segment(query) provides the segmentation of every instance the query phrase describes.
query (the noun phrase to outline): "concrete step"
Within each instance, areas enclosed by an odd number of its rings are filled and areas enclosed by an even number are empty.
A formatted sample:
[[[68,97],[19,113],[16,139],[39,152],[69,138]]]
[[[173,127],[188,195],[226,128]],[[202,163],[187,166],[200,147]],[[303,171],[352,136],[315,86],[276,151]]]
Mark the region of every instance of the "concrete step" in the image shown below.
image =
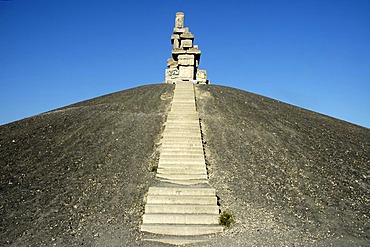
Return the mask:
[[[204,157],[185,158],[179,157],[181,156],[177,157],[160,156],[158,164],[170,164],[189,165],[204,165],[205,167],[205,161]]]
[[[183,128],[197,126],[199,127],[199,120],[167,120],[165,124],[163,125],[166,126],[179,127]]]
[[[157,173],[165,174],[166,173],[171,173],[171,170],[175,170],[176,169],[179,171],[187,169],[191,170],[195,173],[198,171],[204,171],[205,169],[205,165],[203,164],[192,164],[188,165],[184,164],[159,164],[157,169],[161,171]],[[166,172],[161,172],[164,170],[166,170]],[[184,174],[187,172],[183,172]]]
[[[184,155],[184,156],[188,155],[192,155],[203,156],[204,158],[204,153],[202,148],[188,150],[186,149],[180,149],[176,150],[172,149],[171,150],[163,148],[162,149],[160,154],[163,155]]]
[[[165,134],[165,136],[161,139],[165,138],[168,139],[172,138],[170,139],[180,139],[184,140],[185,139],[200,140],[201,138],[201,136],[200,135],[194,136],[189,136],[179,135],[175,135]]]
[[[199,117],[197,116],[189,116],[178,115],[174,116],[167,116],[167,121],[184,121],[185,123],[187,122],[194,121],[198,121],[199,123]]]
[[[158,167],[157,172],[157,174],[205,174],[206,176],[207,172],[207,171],[205,167]]]
[[[203,142],[197,141],[186,141],[186,142],[182,140],[178,141],[173,141],[169,142],[166,140],[162,141],[161,140],[162,147],[168,147],[181,148],[179,147],[188,148],[203,148],[202,143]]]
[[[162,140],[161,141],[161,147],[164,148],[197,148],[203,148],[202,142],[197,142],[185,143],[180,141],[178,142],[166,142]]]
[[[199,122],[195,123],[187,124],[176,125],[178,124],[169,123],[163,126],[165,127],[164,131],[170,130],[184,130],[191,131],[195,130],[200,132]]]
[[[199,126],[185,126],[182,128],[175,128],[172,126],[166,126],[164,132],[163,130],[163,134],[175,133],[175,134],[179,133],[180,134],[193,133],[197,133],[199,135],[201,134]]]
[[[177,115],[169,115],[167,116],[167,120],[188,120],[186,121],[191,120],[195,120],[199,121],[199,116],[195,115],[185,115],[177,114],[179,115],[175,114]]]
[[[193,113],[197,113],[196,110],[196,106],[194,102],[189,102],[185,103],[187,102],[182,103],[178,102],[180,103],[175,103],[171,105],[171,109],[177,108],[182,109],[187,109],[193,111]]]
[[[196,105],[195,102],[191,100],[192,101],[185,102],[187,101],[183,102],[174,102],[172,103],[172,107],[184,107],[193,108],[195,112],[196,107],[195,109]]]
[[[194,131],[198,133],[200,133],[200,128],[199,123],[196,124],[192,123],[190,124],[175,125],[173,124],[165,125],[164,133],[170,131],[185,132]]]
[[[179,128],[189,127],[194,126],[198,126],[196,127],[200,128],[199,122],[199,118],[198,120],[169,120],[163,125],[165,126],[169,126]]]
[[[194,101],[190,102],[175,102],[177,101],[173,102],[172,100],[172,105],[176,103],[177,104],[190,104],[195,105],[195,102]],[[190,96],[191,98],[191,93],[190,93],[186,96]],[[177,93],[176,97],[179,96]]]
[[[189,115],[183,116],[185,115],[174,115],[170,116],[167,116],[167,121],[171,120],[172,121],[184,121],[186,123],[192,121],[198,121],[199,123],[199,117],[194,115],[193,116]]]
[[[173,103],[181,102],[185,102],[189,101],[187,102],[193,101],[193,102],[195,101],[195,97],[190,92],[189,94],[185,94],[179,95],[181,94],[176,94],[174,95],[172,103],[175,104]]]
[[[183,110],[178,110],[177,112],[173,112],[171,115],[171,111],[167,116],[167,119],[181,118],[182,119],[186,118],[189,119],[195,119],[199,120],[199,115],[195,114],[187,113],[180,112]]]
[[[170,167],[206,167],[205,162],[206,164],[205,159],[166,159],[159,157],[158,166],[163,168]]]
[[[202,143],[181,143],[183,142],[177,143],[169,143],[165,142],[167,143],[159,143],[161,144],[160,149],[161,147],[161,151],[199,151],[203,150],[203,148]]]
[[[160,166],[168,166],[168,167],[172,165],[173,166],[182,166],[184,167],[189,166],[187,167],[196,166],[201,166],[199,167],[205,166],[205,160],[203,159],[164,159],[160,157],[158,164]]]
[[[199,119],[167,119],[166,124],[170,123],[171,124],[175,124],[180,126],[183,125],[188,125],[192,124],[197,123],[199,127]]]
[[[202,235],[219,233],[223,232],[223,227],[219,225],[182,225],[160,224],[143,224],[141,227],[141,231],[155,233],[155,234],[172,235],[183,236]]]
[[[171,136],[171,137],[166,136],[161,139],[162,144],[163,143],[191,143],[193,144],[200,143],[201,145],[202,141],[200,137],[188,137],[190,138],[182,137],[175,137]]]
[[[185,204],[212,205],[217,205],[217,200],[216,196],[201,196],[181,195],[152,195],[148,194],[147,199],[147,203],[150,204]]]
[[[148,194],[153,195],[180,195],[201,196],[215,196],[216,192],[214,188],[208,188],[210,187],[205,188],[201,188],[183,187],[150,187],[148,191]]]
[[[216,205],[202,205],[190,204],[186,205],[178,204],[146,204],[145,209],[145,213],[176,213],[181,212],[179,213],[196,214],[213,214],[219,216],[219,207]]]
[[[171,154],[161,153],[160,156],[161,158],[170,159],[204,159],[204,154],[202,153],[195,153],[187,154],[179,152],[177,153],[171,152]]]
[[[168,143],[172,144],[172,145],[176,143],[181,144],[187,144],[191,143],[196,144],[202,144],[202,140],[200,136],[198,137],[189,137],[192,139],[187,139],[184,137],[173,137],[175,138],[165,136],[161,139],[161,143]]]
[[[192,111],[193,113],[197,113],[196,108],[196,106],[194,102],[189,103],[191,102],[185,103],[186,102],[182,103],[176,103],[171,105],[171,110],[175,109],[173,108],[181,109],[185,109],[189,111],[189,112]]]
[[[185,127],[187,125],[193,125],[197,124],[199,127],[199,118],[197,117],[168,117],[165,125],[171,125]]]
[[[203,152],[203,147],[201,143],[198,143],[198,145],[187,144],[182,143],[178,143],[178,145],[173,143],[162,143],[161,147],[161,151],[164,152],[174,151],[195,152]],[[166,145],[163,145],[164,144]]]
[[[172,124],[166,125],[166,127],[164,131],[173,130],[181,130],[185,131],[194,130],[200,131],[200,127],[198,122],[197,124],[190,124],[180,125],[176,125]]]
[[[171,112],[167,115],[167,119],[170,119],[172,117],[185,117],[190,118],[192,117],[199,118],[199,117],[198,113],[191,111],[185,111],[185,109],[179,109],[179,110],[175,112]]]
[[[172,245],[182,246],[185,245],[190,244],[203,243],[209,241],[208,239],[193,239],[195,238],[190,239],[184,238],[182,239],[178,237],[176,238],[166,238],[160,237],[162,238],[145,238],[144,241],[147,241],[161,243]]]
[[[178,96],[174,96],[172,103],[172,106],[179,105],[195,105],[195,100],[194,96],[185,96],[185,95],[180,97]]]
[[[196,144],[182,143],[177,143],[179,144],[173,143],[161,143],[161,150],[162,152],[171,151],[203,151],[203,147],[201,143]]]
[[[167,118],[166,123],[163,125],[171,125],[178,126],[189,125],[193,125],[197,124],[199,127],[199,118],[195,119],[196,118],[190,119],[175,119]]]
[[[199,115],[197,111],[192,107],[178,106],[173,106],[172,105],[171,110],[168,114],[169,115]]]
[[[184,148],[188,147],[192,147],[203,148],[202,143],[201,141],[197,140],[170,140],[164,139],[166,140],[161,139],[162,148],[163,147],[184,147]]]
[[[163,136],[169,135],[169,136],[173,135],[182,136],[198,136],[200,137],[201,135],[200,130],[193,129],[189,129],[177,130],[179,129],[174,130],[170,130],[167,129],[163,132]]]
[[[157,173],[156,176],[158,178],[166,179],[171,180],[195,180],[208,179],[208,178],[207,174],[165,174]]]
[[[172,165],[159,165],[158,168],[157,173],[160,174],[174,174],[182,172],[180,173],[184,174],[207,174],[205,171],[204,165],[202,166],[198,165],[198,166],[185,165],[187,166],[174,165],[170,164]],[[183,171],[187,169],[189,170],[189,172],[185,171]]]
[[[199,116],[198,112],[194,110],[190,110],[185,107],[178,106],[178,111],[173,111],[173,108],[173,107],[177,107],[176,106],[172,106],[171,111],[172,109],[172,111],[169,112],[167,116]]]
[[[167,122],[163,125],[166,126],[166,131],[167,127],[170,129],[178,129],[176,130],[187,129],[192,128],[200,131],[200,125],[198,120],[197,120],[193,122],[188,122],[188,120],[180,121],[178,123],[170,122],[174,120],[172,120],[169,122]]]
[[[172,104],[171,109],[171,111],[167,114],[185,114],[183,113],[192,114],[198,114],[197,110],[196,112],[196,108],[195,104]]]
[[[195,98],[190,96],[186,97],[174,96],[172,103],[172,105],[175,105],[180,104],[178,105],[185,104],[195,104]]]
[[[195,185],[203,185],[208,184],[208,180],[203,179],[201,180],[172,180],[162,179],[158,179],[162,182],[169,183],[177,185],[184,185],[188,186]]]
[[[189,135],[178,133],[164,133],[163,137],[162,135],[162,140],[170,140],[170,142],[173,142],[177,140],[184,141],[184,140],[187,141],[191,140],[196,141],[202,141],[201,136],[200,134],[187,134]]]
[[[163,133],[163,137],[191,137],[189,138],[197,137],[201,138],[200,132],[197,133],[196,131],[183,132],[173,131],[164,131]]]
[[[161,142],[162,146],[176,147],[204,147],[201,145],[203,145],[201,140],[188,140],[180,139],[176,140],[165,138],[167,139],[161,139]]]
[[[189,130],[195,130],[200,131],[199,122],[200,121],[193,123],[188,124],[190,123],[177,124],[171,123],[167,123],[163,126],[165,126],[165,130],[163,131],[170,130],[182,130],[180,129]]]
[[[186,133],[194,134],[198,134],[200,137],[201,132],[200,131],[199,124],[198,126],[193,124],[189,125],[185,125],[185,124],[181,126],[177,126],[177,128],[176,129],[173,125],[169,125],[165,126],[165,128],[163,132],[163,135],[172,133],[177,134],[188,134]]]
[[[161,154],[177,153],[192,154],[203,154],[203,148],[201,147],[194,147],[188,146],[190,147],[178,146],[165,146],[167,147],[162,146],[161,149]]]
[[[171,167],[194,167],[205,167],[205,160],[203,159],[184,159],[180,160],[174,159],[166,159],[160,158],[158,163],[158,167],[162,168]]]
[[[195,130],[182,131],[174,130],[170,130],[168,131],[164,131],[163,133],[163,137],[166,136],[185,137],[201,137],[201,135],[199,131],[198,132]]]
[[[168,119],[164,125],[164,126],[168,126],[180,128],[193,127],[198,126],[199,128],[199,120],[174,120]]]
[[[145,213],[143,216],[143,224],[190,224],[195,225],[193,224],[206,225],[214,225],[218,224],[218,215],[208,214],[181,214],[177,213],[171,214],[155,214]]]
[[[160,160],[168,160],[169,162],[184,161],[197,161],[201,162],[205,161],[204,156],[203,154],[199,155],[181,155],[171,154],[173,155],[160,154]]]

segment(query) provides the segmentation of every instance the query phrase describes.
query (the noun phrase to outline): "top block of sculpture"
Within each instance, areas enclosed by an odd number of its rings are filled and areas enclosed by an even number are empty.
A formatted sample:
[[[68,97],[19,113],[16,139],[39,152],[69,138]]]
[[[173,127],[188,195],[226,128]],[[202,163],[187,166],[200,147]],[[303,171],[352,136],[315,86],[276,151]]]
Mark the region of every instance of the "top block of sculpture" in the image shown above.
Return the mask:
[[[175,84],[178,80],[185,81],[189,81],[197,84],[202,83],[208,84],[207,75],[206,70],[197,69],[199,65],[201,52],[196,44],[194,46],[194,35],[188,30],[190,29],[184,26],[184,12],[176,12],[175,25],[171,38],[171,42],[173,46],[172,57],[167,60],[167,67],[165,75],[165,83],[171,83]]]

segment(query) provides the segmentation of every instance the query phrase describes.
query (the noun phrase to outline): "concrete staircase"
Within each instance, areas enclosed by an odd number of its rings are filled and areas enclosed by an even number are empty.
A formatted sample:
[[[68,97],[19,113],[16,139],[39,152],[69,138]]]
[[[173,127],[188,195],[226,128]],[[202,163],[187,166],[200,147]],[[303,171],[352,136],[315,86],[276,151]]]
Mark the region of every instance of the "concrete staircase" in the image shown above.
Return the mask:
[[[148,193],[141,231],[149,233],[150,238],[145,240],[167,243],[176,245],[180,245],[204,241],[208,240],[204,235],[212,234],[222,232],[223,228],[218,224],[219,210],[214,189],[209,186],[200,130],[199,118],[196,109],[193,84],[190,82],[178,82],[176,85],[170,113],[168,115],[166,125],[161,142],[161,150],[157,172],[156,176],[162,183],[156,187],[150,187]]]

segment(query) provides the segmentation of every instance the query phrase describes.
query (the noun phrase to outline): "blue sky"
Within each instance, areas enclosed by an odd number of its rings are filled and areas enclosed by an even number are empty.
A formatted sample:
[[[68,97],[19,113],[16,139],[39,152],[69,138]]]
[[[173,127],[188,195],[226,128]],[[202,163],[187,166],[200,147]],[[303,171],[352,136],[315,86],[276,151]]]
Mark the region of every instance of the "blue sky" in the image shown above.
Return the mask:
[[[83,100],[142,85],[163,82],[167,59],[171,56],[170,38],[174,24],[175,12],[185,11],[185,24],[195,36],[195,42],[202,51],[200,67],[206,69],[212,84],[230,86],[262,95],[364,126],[370,128],[370,0],[302,1],[263,1],[169,0],[165,1],[113,0],[0,0],[0,125]]]

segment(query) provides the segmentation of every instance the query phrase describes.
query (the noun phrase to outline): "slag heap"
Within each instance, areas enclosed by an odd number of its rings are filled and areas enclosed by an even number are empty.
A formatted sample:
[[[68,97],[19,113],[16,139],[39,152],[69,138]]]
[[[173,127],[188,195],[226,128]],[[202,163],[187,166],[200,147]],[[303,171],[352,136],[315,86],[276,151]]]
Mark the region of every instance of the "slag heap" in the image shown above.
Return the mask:
[[[172,57],[167,60],[167,67],[165,77],[165,83],[171,83],[175,84],[178,80],[186,81],[190,81],[197,84],[202,83],[209,84],[209,80],[207,80],[207,75],[206,70],[197,69],[200,61],[201,50],[198,49],[198,46],[193,44],[194,39],[194,35],[189,31],[189,28],[184,28],[184,12],[177,12],[176,15],[174,31],[171,37],[171,42],[173,46]]]

